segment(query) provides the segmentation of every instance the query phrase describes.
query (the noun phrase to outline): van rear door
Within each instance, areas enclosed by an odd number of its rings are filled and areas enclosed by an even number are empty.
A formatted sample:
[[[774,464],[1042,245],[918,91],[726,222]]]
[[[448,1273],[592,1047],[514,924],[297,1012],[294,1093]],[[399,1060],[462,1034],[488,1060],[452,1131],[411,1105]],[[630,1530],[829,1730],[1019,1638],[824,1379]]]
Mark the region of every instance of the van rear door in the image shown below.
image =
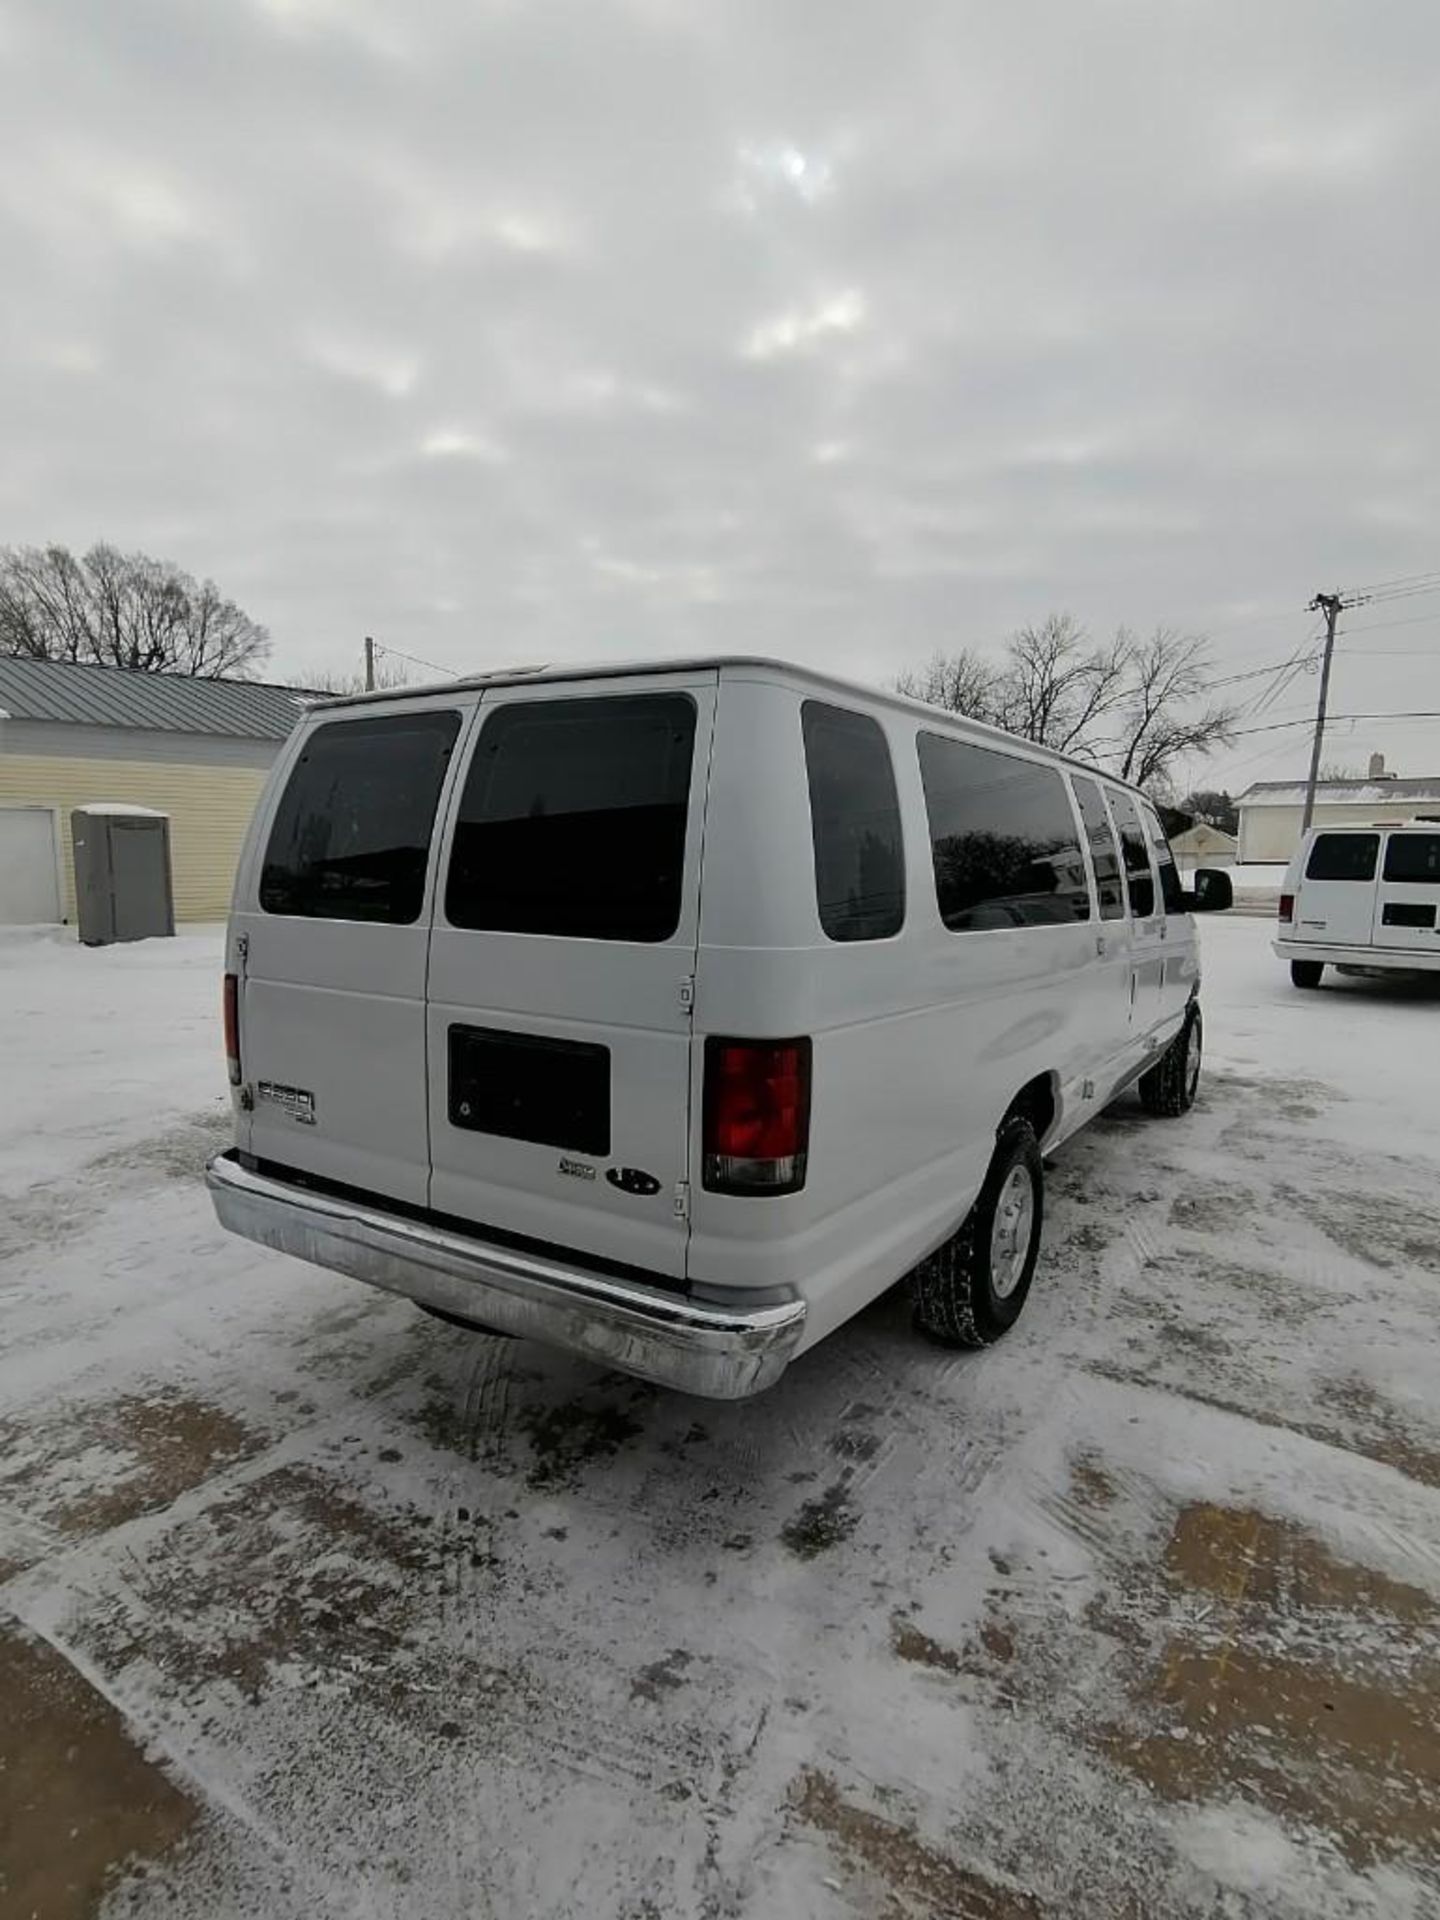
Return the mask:
[[[476,695],[441,702],[407,701],[317,713],[291,748],[248,851],[231,928],[230,964],[239,976],[238,1018],[241,1076],[238,1146],[273,1164],[423,1206],[429,1178],[424,1021],[434,833]]]
[[[435,903],[427,1009],[432,1209],[477,1224],[681,1280],[687,1253],[691,1028],[702,834],[717,675],[713,671],[515,685],[487,691],[456,802]]]
[[[1431,956],[1440,954],[1440,927],[1437,923],[1437,910],[1440,906],[1440,830],[1428,832],[1410,830],[1390,834],[1385,846],[1376,899],[1373,944],[1378,947],[1419,951]]]
[[[1370,945],[1376,916],[1376,881],[1380,836],[1377,832],[1329,831],[1317,833],[1310,846],[1296,900],[1293,938],[1306,944]]]

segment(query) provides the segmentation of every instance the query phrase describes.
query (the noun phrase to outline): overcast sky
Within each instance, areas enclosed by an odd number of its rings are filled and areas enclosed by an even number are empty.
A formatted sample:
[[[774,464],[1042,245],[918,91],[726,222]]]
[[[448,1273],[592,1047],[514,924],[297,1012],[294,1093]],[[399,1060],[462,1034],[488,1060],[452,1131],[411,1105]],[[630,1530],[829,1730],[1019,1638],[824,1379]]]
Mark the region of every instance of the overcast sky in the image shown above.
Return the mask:
[[[1155,0],[958,5],[955,0],[207,0],[0,0],[0,543],[112,539],[211,575],[274,633],[274,679],[357,665],[363,633],[447,669],[720,647],[781,653],[869,678],[1067,607],[1097,631],[1165,622],[1211,633],[1220,673],[1283,659],[1304,639],[1311,594],[1440,568],[1437,185],[1440,181],[1440,10],[1432,0]],[[1440,706],[1440,595],[1356,614],[1335,689],[1337,711]],[[1401,772],[1440,772],[1440,724],[1337,729],[1335,758],[1385,749]],[[1214,770],[1243,780],[1303,766],[1300,734],[1243,739]],[[1304,678],[1251,725],[1302,710],[1315,684]]]

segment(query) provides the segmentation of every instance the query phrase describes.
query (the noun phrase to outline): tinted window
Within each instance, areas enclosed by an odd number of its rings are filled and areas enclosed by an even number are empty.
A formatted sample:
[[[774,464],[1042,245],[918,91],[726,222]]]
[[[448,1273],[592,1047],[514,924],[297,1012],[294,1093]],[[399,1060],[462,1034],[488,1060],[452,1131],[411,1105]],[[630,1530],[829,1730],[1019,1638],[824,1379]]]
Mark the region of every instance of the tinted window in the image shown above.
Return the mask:
[[[1099,897],[1101,919],[1124,918],[1125,907],[1120,878],[1119,850],[1099,787],[1093,781],[1075,776],[1073,783],[1092,857]]]
[[[1440,884],[1440,834],[1412,834],[1392,836],[1388,843],[1384,868],[1385,880],[1404,882]]]
[[[695,724],[695,704],[685,696],[665,694],[512,703],[499,707],[483,723],[465,785],[450,859],[445,915],[456,928],[656,943],[673,935],[679,922]]]
[[[259,904],[269,914],[396,924],[413,924],[421,912],[429,848],[439,793],[460,722],[454,712],[429,712],[322,724],[309,737],[291,773],[277,811],[262,870]]]
[[[1310,853],[1305,875],[1306,879],[1367,882],[1374,879],[1378,854],[1379,836],[1373,833],[1324,833],[1317,836]]]
[[[1136,805],[1128,795],[1111,791],[1110,799],[1121,842],[1122,855],[1132,917],[1143,919],[1155,913],[1155,892],[1146,837]]]
[[[1184,890],[1166,834],[1157,814],[1151,808],[1142,808],[1142,819],[1150,831],[1151,843],[1160,879],[1162,908],[1166,916],[1186,913]]]
[[[901,825],[890,752],[882,728],[868,716],[808,701],[801,710],[810,800],[816,888],[821,927],[831,940],[851,942],[884,938],[899,932],[904,920],[905,890]]]
[[[1073,811],[1061,775],[1049,767],[965,742],[922,732],[919,738],[919,758],[930,829],[938,903],[945,926],[956,932],[1070,923],[1090,918],[1089,889]]]

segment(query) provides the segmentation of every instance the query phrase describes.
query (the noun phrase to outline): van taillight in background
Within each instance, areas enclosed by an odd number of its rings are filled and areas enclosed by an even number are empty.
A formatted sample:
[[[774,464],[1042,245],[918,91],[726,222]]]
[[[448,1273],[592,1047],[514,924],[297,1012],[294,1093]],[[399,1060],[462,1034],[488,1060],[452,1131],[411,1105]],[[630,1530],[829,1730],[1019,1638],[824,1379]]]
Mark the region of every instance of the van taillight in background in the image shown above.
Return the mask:
[[[1289,923],[1293,921],[1294,913],[1295,895],[1282,893],[1279,900],[1279,920],[1284,923]]]
[[[747,1041],[712,1037],[706,1041],[703,1146],[703,1184],[707,1191],[732,1194],[784,1194],[799,1191],[805,1183],[811,1104],[811,1041],[807,1038],[782,1041]]]
[[[224,975],[223,1004],[223,1015],[225,1050],[230,1084],[238,1086],[242,1079],[239,1039],[238,1000],[238,976],[232,972]]]

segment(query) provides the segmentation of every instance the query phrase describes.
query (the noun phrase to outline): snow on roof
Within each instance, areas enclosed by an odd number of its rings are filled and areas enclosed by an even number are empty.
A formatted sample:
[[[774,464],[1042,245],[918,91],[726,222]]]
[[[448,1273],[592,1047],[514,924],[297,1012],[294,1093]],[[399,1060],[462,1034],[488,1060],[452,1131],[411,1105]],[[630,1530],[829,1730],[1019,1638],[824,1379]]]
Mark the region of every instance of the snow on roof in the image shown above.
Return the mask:
[[[72,811],[92,816],[113,817],[139,817],[163,819],[169,816],[162,811],[136,804],[114,802],[110,803],[96,802],[77,807]]]
[[[1317,800],[1328,806],[1347,805],[1370,808],[1386,805],[1406,804],[1417,801],[1440,802],[1440,776],[1423,778],[1340,781],[1321,781],[1317,783]],[[1304,782],[1257,782],[1240,795],[1237,804],[1241,807],[1304,807],[1307,790]]]
[[[78,724],[258,739],[284,740],[305,709],[306,699],[301,690],[249,681],[208,679],[67,662],[0,657],[0,704],[9,720]]]

